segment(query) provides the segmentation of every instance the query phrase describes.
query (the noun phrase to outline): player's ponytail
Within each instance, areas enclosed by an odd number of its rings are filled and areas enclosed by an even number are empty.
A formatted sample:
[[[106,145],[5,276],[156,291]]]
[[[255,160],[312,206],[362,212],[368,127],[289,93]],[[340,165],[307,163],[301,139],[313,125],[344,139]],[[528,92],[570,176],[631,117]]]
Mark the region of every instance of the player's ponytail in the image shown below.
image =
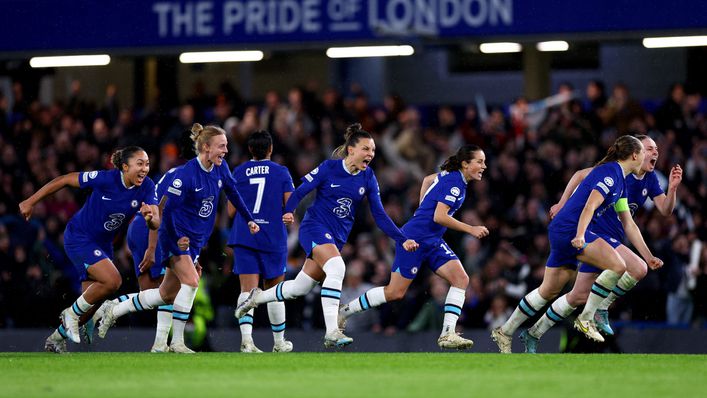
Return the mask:
[[[138,146],[129,146],[124,148],[114,151],[111,157],[111,162],[116,169],[122,170],[122,166],[124,163],[127,167],[129,159],[133,157],[136,152],[145,152],[144,149]]]
[[[481,148],[475,145],[465,145],[460,147],[456,154],[453,155],[446,159],[442,165],[440,166],[441,170],[449,172],[459,170],[461,169],[463,161],[471,161],[474,157],[474,153],[481,150]]]
[[[599,161],[596,166],[611,162],[614,162],[624,160],[636,153],[640,152],[643,146],[641,142],[638,138],[629,135],[625,135],[618,138],[608,150],[604,158]]]
[[[217,126],[212,125],[208,125],[205,127],[198,123],[194,123],[191,129],[191,133],[190,137],[193,142],[194,140],[194,150],[198,155],[203,145],[209,142],[210,138],[219,135],[225,135],[225,131],[221,128]]]
[[[273,143],[270,133],[264,130],[258,130],[251,134],[247,142],[247,144],[249,151],[255,160],[261,160],[267,158],[268,155],[272,147]]]
[[[344,138],[345,138],[345,143],[335,149],[332,156],[336,158],[345,158],[348,154],[347,147],[355,147],[360,139],[372,139],[371,134],[363,130],[362,129],[362,125],[359,123],[354,123],[347,127]]]

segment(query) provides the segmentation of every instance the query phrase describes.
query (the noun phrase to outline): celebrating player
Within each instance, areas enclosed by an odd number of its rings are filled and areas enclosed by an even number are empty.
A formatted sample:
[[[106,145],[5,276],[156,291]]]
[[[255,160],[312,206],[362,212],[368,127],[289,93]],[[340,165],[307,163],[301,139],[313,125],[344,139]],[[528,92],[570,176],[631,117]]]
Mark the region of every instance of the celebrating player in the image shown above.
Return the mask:
[[[467,145],[462,147],[442,164],[440,173],[425,177],[421,192],[420,206],[409,221],[403,226],[402,231],[421,245],[414,253],[404,251],[400,245],[396,246],[396,255],[393,264],[390,282],[387,286],[370,289],[358,298],[342,307],[339,314],[340,324],[343,330],[346,319],[355,314],[391,301],[402,299],[423,263],[451,284],[445,303],[445,312],[443,325],[438,344],[443,349],[467,349],[473,347],[473,341],[462,337],[454,331],[465,300],[465,294],[469,279],[459,259],[442,238],[448,228],[467,233],[477,238],[488,236],[489,230],[483,226],[471,226],[452,217],[461,207],[464,201],[468,182],[473,180],[480,181],[486,168],[484,152],[478,147],[473,145]]]
[[[600,288],[592,289],[594,282],[601,270],[590,265],[582,264],[573,287],[569,293],[557,299],[533,327],[521,333],[520,337],[528,353],[536,353],[538,340],[556,323],[567,317],[580,305],[585,303],[590,294],[603,297],[594,317],[598,330],[606,335],[614,335],[608,320],[608,308],[617,298],[623,296],[635,286],[647,273],[647,265],[639,256],[622,244],[625,240],[625,233],[615,209],[611,208],[593,222],[591,229],[613,247],[625,261],[627,270],[612,291],[608,292]],[[639,173],[626,176],[627,200],[631,215],[644,204],[647,197],[651,198],[662,215],[666,216],[671,214],[675,206],[677,188],[682,178],[682,170],[678,164],[672,168],[669,179],[667,196],[660,186],[654,169],[659,155],[657,146],[653,139],[643,134],[635,137],[640,139],[646,151],[646,156]],[[578,185],[593,169],[588,168],[576,172],[568,184],[560,201],[550,209],[551,218],[563,207]]]
[[[60,353],[66,352],[66,338],[76,343],[80,342],[79,323],[85,323],[93,314],[92,308],[116,292],[122,283],[120,274],[112,262],[113,252],[113,240],[123,228],[124,221],[129,220],[136,212],[140,212],[150,229],[157,229],[160,225],[160,219],[156,205],[155,186],[152,180],[147,176],[150,165],[148,156],[141,147],[130,146],[114,152],[111,159],[115,169],[102,171],[78,172],[71,173],[55,178],[19,205],[20,213],[29,221],[34,206],[48,196],[66,186],[93,189],[85,204],[68,222],[64,235],[64,247],[68,256],[81,275],[83,294],[68,308],[61,312],[61,324],[45,342],[45,351]]]
[[[169,267],[159,288],[141,291],[135,298],[123,302],[117,305],[109,304],[99,325],[99,336],[104,337],[117,318],[130,312],[147,310],[169,303],[173,305],[173,337],[168,350],[179,353],[194,353],[184,344],[184,330],[197,291],[200,275],[200,269],[196,264],[200,251],[207,241],[215,222],[215,206],[218,202],[220,192],[223,188],[228,198],[247,221],[251,233],[257,233],[259,228],[253,219],[236,188],[235,182],[223,158],[227,153],[227,140],[224,130],[215,126],[203,127],[197,123],[192,127],[191,139],[195,142],[196,157],[175,171],[172,181],[161,201],[167,201],[163,205],[163,223],[159,231],[159,241],[162,259],[169,262]]]
[[[362,129],[360,124],[353,124],[346,129],[345,144],[335,150],[335,156],[343,159],[328,159],[302,178],[302,183],[294,192],[286,204],[283,220],[287,224],[294,222],[293,212],[303,197],[316,188],[317,194],[315,201],[307,210],[299,230],[300,244],[307,256],[303,269],[294,280],[279,283],[274,287],[264,291],[257,288],[253,289],[247,299],[236,308],[236,317],[240,319],[259,304],[280,301],[306,295],[322,279],[321,300],[326,328],[325,347],[343,347],[354,341],[338,328],[338,310],[345,267],[340,251],[349,236],[357,209],[364,197],[368,199],[375,221],[380,228],[406,250],[413,251],[418,247],[416,242],[407,238],[385,213],[380,197],[379,188],[375,174],[369,166],[375,155],[375,144],[370,134]]]
[[[626,269],[625,262],[613,247],[589,228],[590,222],[605,213],[610,207],[614,207],[621,216],[621,221],[630,240],[652,267],[657,267],[661,264],[660,260],[652,256],[629,213],[626,197],[625,178],[628,173],[639,173],[645,157],[645,151],[640,140],[631,136],[622,136],[617,139],[604,157],[581,184],[550,224],[548,231],[551,249],[541,286],[525,296],[506,323],[492,331],[492,337],[502,353],[510,353],[513,332],[527,319],[533,316],[549,301],[558,296],[562,288],[576,276],[577,261],[588,263],[605,270],[597,279],[595,284],[608,292],[614,288]],[[592,319],[581,317],[575,321],[575,326],[588,336],[597,340],[601,338]],[[590,296],[587,305],[592,315],[600,300]]]
[[[264,279],[263,284],[266,289],[270,288],[283,281],[286,268],[287,254],[287,232],[282,219],[283,209],[294,188],[292,179],[287,168],[269,160],[273,150],[272,136],[266,131],[258,131],[249,136],[248,147],[253,159],[235,168],[233,174],[238,189],[260,228],[258,235],[251,235],[245,217],[237,212],[231,231],[228,244],[233,247],[234,266],[232,271],[239,276],[241,291],[237,304],[243,303],[253,288],[258,287],[260,275]],[[293,347],[292,343],[284,339],[285,327],[285,302],[274,301],[267,304],[274,341],[273,352],[291,352]],[[256,347],[252,339],[253,309],[238,320],[242,338],[240,352],[258,353],[262,351]],[[231,217],[235,212],[235,208],[230,203],[227,208]]]

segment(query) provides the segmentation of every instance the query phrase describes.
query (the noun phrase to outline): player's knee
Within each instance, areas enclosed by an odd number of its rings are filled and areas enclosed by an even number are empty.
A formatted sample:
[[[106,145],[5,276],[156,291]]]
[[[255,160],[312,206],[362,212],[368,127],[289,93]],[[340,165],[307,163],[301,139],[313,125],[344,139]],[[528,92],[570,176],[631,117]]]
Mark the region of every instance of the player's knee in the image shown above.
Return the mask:
[[[119,275],[116,277],[112,277],[105,281],[104,284],[106,288],[110,293],[114,293],[118,291],[120,288],[122,284],[122,280]]]
[[[626,270],[626,265],[625,261],[621,258],[617,256],[615,256],[615,258],[610,261],[608,265],[610,270],[619,275],[622,275]]]
[[[462,272],[457,275],[454,276],[450,282],[450,284],[454,287],[462,289],[466,289],[469,283],[469,279],[468,275],[464,272]]]
[[[586,303],[588,294],[581,293],[581,294],[577,292],[570,292],[566,296],[568,304],[573,307],[577,307],[585,304]]]
[[[384,290],[386,301],[394,301],[401,300],[405,295],[407,289],[398,287],[386,286]]]
[[[627,262],[627,271],[634,279],[639,280],[643,279],[646,276],[648,269],[646,262],[641,259],[637,259],[631,262]]]

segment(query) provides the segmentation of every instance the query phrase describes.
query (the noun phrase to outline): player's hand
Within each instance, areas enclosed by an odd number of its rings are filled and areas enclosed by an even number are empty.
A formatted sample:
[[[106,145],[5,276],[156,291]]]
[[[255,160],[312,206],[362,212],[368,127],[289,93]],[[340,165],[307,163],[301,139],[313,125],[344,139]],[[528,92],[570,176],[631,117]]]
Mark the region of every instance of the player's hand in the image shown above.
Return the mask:
[[[189,249],[190,241],[188,237],[184,236],[177,241],[178,248],[183,251],[185,251]]]
[[[147,223],[148,221],[148,223],[152,220],[153,216],[153,214],[151,206],[146,204],[143,201],[140,210],[140,212],[144,218]]]
[[[484,226],[471,226],[469,233],[470,234],[475,237],[475,238],[480,239],[489,235],[489,230]]]
[[[419,248],[419,244],[415,241],[411,239],[407,239],[403,244],[403,248],[407,251],[409,252],[413,252],[415,251]]]
[[[248,224],[249,229],[251,234],[255,234],[259,232],[260,228],[258,224],[253,221],[249,221]]]
[[[584,236],[576,236],[571,242],[572,246],[577,249],[581,249],[584,248],[586,242]]]
[[[30,218],[32,213],[33,207],[32,203],[31,205],[29,201],[30,200],[23,200],[19,205],[19,210],[22,215],[25,219],[27,222]]]
[[[561,203],[556,203],[555,205],[551,206],[551,207],[548,214],[551,220],[552,219],[559,213],[563,206],[559,204]]]
[[[660,259],[656,257],[651,257],[647,262],[648,267],[652,270],[660,269],[663,265],[663,261]]]
[[[681,181],[682,179],[682,169],[680,165],[676,164],[671,170],[669,180],[669,188],[673,189],[677,189],[677,187]]]
[[[286,225],[290,225],[294,223],[294,217],[293,213],[289,212],[290,213],[285,213],[282,218],[284,224]]]
[[[140,264],[138,265],[140,273],[147,272],[155,263],[155,248],[149,248],[149,246],[146,250],[142,260]]]

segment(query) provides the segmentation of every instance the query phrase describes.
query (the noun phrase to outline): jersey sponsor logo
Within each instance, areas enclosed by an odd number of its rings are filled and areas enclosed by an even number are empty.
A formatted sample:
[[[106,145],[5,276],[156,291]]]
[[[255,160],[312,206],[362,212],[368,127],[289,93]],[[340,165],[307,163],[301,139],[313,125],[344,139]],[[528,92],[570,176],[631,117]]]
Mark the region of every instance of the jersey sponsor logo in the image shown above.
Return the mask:
[[[98,171],[91,171],[88,175],[89,178],[94,179],[97,177],[98,173]]]
[[[364,195],[365,191],[365,188],[364,187],[360,187],[358,191],[360,195]]]
[[[206,218],[210,216],[212,214],[214,206],[213,205],[213,200],[214,198],[215,197],[211,196],[207,198],[202,200],[202,205],[200,209],[199,210],[199,216]]]
[[[608,177],[605,177],[603,181],[608,187],[612,187],[614,185],[614,181],[611,177],[607,176]]]
[[[414,275],[416,275],[418,272],[419,268],[418,267],[414,267],[411,269],[411,273]]]
[[[598,182],[597,184],[597,188],[598,187],[603,191],[605,195],[609,193],[610,190],[609,189],[603,182]]]
[[[102,252],[100,250],[96,249],[95,251],[94,249],[94,255],[98,257],[100,257]]]
[[[195,192],[199,192],[199,191],[203,190],[203,187],[199,188],[195,188]]]
[[[331,234],[329,233],[325,233],[325,237],[330,240],[332,240],[333,239]]]
[[[180,188],[182,185],[182,183],[181,179],[177,179],[179,178],[175,179],[174,178],[172,185],[176,188]]]
[[[335,215],[339,218],[345,218],[350,214],[351,210],[351,206],[353,202],[351,198],[341,198],[336,201],[341,205],[334,208],[333,211]]]
[[[318,167],[314,169],[310,172],[310,174],[315,175],[317,174],[319,170],[318,171]]]
[[[445,198],[445,200],[453,202],[456,202],[456,197],[450,195],[446,195]]]
[[[331,189],[332,188],[336,188],[342,186],[339,184],[330,184]]]
[[[172,187],[170,187],[166,190],[174,195],[181,196],[181,191]]]
[[[104,200],[108,201],[112,200],[112,199],[103,195],[102,195],[101,199]]]
[[[642,196],[647,196],[647,190],[645,187],[642,191]]]
[[[457,187],[452,187],[450,191],[452,195],[456,196],[454,197],[459,197],[459,196],[461,192],[459,188]]]
[[[121,213],[115,213],[110,215],[109,216],[109,221],[104,222],[104,228],[108,231],[113,231],[117,229],[121,226],[124,219],[125,219],[125,215]]]
[[[630,203],[629,206],[630,212],[632,216],[635,214],[639,207],[637,203]]]
[[[137,200],[133,200],[132,202],[131,200],[131,207],[136,208],[138,206],[138,202]]]

